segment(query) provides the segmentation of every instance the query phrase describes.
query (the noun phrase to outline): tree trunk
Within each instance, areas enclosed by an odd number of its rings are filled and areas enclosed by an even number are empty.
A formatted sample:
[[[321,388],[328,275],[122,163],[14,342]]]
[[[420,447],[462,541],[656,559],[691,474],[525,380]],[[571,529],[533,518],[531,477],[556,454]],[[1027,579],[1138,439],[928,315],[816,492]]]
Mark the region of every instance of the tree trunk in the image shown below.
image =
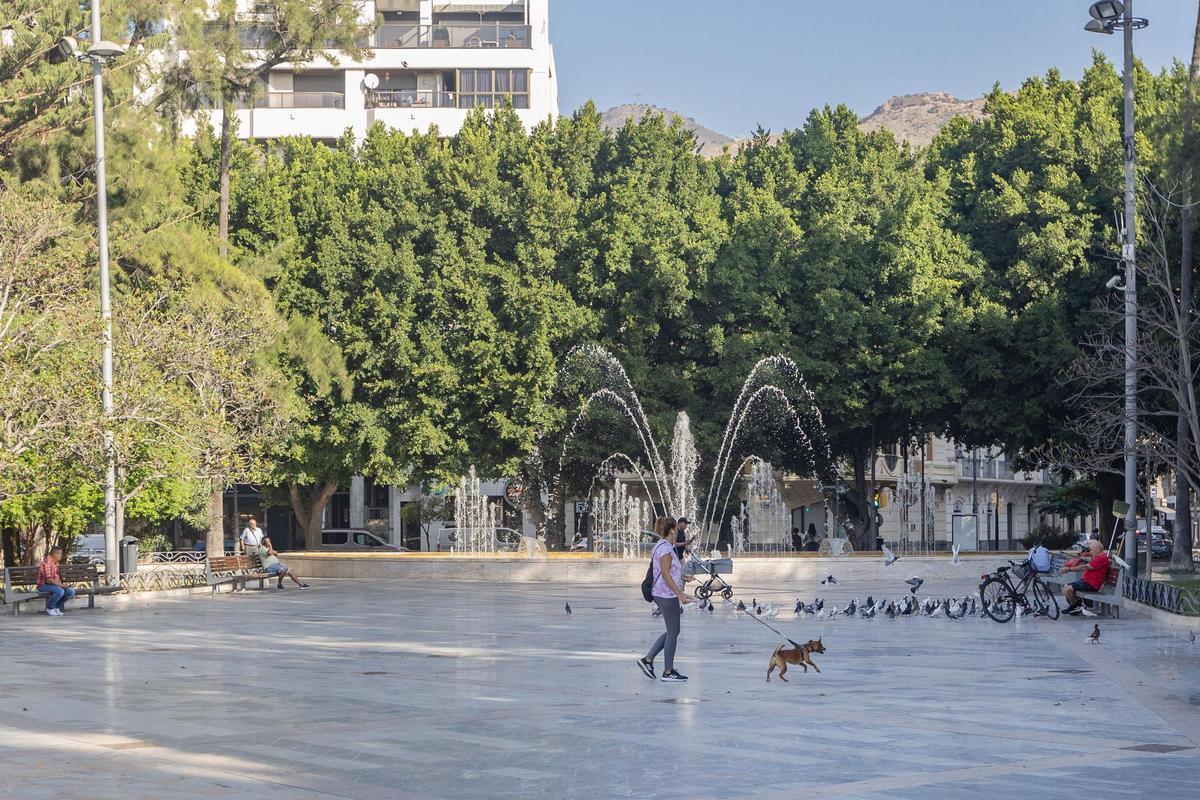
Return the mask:
[[[862,446],[857,445],[852,448],[851,456],[854,473],[855,490],[846,494],[843,498],[843,503],[849,503],[856,512],[857,521],[855,525],[851,543],[856,550],[874,549],[866,544],[869,537],[869,527],[866,519],[869,502],[867,493],[866,460],[866,452]]]
[[[219,255],[224,259],[228,254],[228,241],[230,206],[230,177],[233,136],[236,110],[234,101],[227,86],[222,101],[222,115],[219,162],[219,206],[218,217],[219,239],[218,243]]]
[[[206,541],[206,552],[212,555],[224,555],[225,549],[224,522],[223,482],[220,478],[211,478],[209,501],[209,526]]]
[[[16,528],[9,526],[5,526],[0,531],[0,548],[3,552],[3,566],[6,568],[16,566],[19,562],[19,535]]]
[[[317,549],[321,543],[323,513],[328,503],[337,489],[337,483],[319,482],[308,488],[307,498],[297,484],[288,484],[290,505],[302,532],[305,549]]]
[[[1118,522],[1112,515],[1112,505],[1114,501],[1123,498],[1123,476],[1107,473],[1100,473],[1096,480],[1100,504],[1098,520],[1099,536],[1106,548],[1112,539],[1114,523]],[[1117,530],[1118,538],[1123,530],[1123,520],[1121,520]]]
[[[1183,136],[1183,173],[1184,194],[1181,216],[1180,317],[1186,327],[1190,323],[1193,289],[1193,271],[1192,267],[1193,229],[1192,195],[1194,143],[1194,118],[1196,99],[1196,85],[1200,77],[1200,9],[1198,11],[1186,97],[1185,124]],[[1186,463],[1191,448],[1189,424],[1186,415],[1193,411],[1185,406],[1179,409],[1176,432],[1176,502],[1173,544],[1170,566],[1171,571],[1191,573],[1195,569],[1192,554],[1194,535],[1191,523],[1190,485]],[[1185,387],[1190,379],[1190,371],[1185,361],[1189,354],[1181,339],[1180,385]]]

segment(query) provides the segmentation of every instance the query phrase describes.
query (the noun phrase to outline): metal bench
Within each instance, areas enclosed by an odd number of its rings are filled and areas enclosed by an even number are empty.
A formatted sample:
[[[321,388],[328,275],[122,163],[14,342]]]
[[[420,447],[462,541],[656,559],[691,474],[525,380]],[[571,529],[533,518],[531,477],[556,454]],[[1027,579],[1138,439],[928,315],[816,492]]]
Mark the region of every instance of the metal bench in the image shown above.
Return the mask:
[[[38,566],[20,566],[4,568],[4,602],[11,607],[13,616],[19,615],[22,603],[34,600],[45,600],[49,593],[38,593],[36,585]],[[77,597],[88,596],[88,608],[95,608],[95,597],[120,591],[120,587],[101,586],[99,574],[95,564],[59,564],[60,583],[75,589]]]

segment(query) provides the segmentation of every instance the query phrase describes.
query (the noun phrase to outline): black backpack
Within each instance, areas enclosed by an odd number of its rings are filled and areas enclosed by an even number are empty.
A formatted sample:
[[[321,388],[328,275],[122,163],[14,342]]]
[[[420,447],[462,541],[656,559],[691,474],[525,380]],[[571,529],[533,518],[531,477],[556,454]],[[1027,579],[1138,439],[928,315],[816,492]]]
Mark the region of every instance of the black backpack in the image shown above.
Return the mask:
[[[654,566],[654,559],[652,554],[646,575],[641,585],[642,596],[646,602],[654,602],[653,592],[654,578],[653,570]]]

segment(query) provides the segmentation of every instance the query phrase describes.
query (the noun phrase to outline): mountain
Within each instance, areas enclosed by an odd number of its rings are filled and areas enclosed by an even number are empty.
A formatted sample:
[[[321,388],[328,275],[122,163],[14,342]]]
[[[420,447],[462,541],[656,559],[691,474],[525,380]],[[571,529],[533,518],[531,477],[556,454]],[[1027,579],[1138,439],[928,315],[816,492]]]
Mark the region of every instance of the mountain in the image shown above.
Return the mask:
[[[647,104],[623,104],[602,112],[602,124],[605,128],[614,129],[620,128],[629,119],[639,120],[648,113],[661,114],[669,121],[675,116],[679,116],[685,129],[694,132],[701,155],[710,157],[719,155],[727,144],[735,151],[736,147],[733,139],[703,126],[695,120],[671,110]]]
[[[929,92],[892,97],[859,122],[865,132],[887,128],[900,140],[906,140],[918,147],[927,146],[942,127],[955,116],[962,115],[977,119],[983,115],[984,99],[962,100],[944,92]],[[720,155],[727,146],[732,153],[749,137],[735,139],[707,128],[691,118],[669,109],[647,104],[623,104],[602,112],[602,126],[612,129],[620,128],[628,119],[640,119],[647,113],[662,114],[669,120],[676,116],[680,117],[685,128],[695,133],[701,154],[710,157]],[[772,141],[778,139],[780,133],[772,133]]]
[[[983,115],[984,99],[960,100],[947,93],[935,92],[899,96],[888,99],[873,112],[861,120],[860,128],[869,131],[887,128],[899,139],[908,141],[915,146],[923,147],[929,144],[941,128],[953,117],[963,115],[976,120]]]

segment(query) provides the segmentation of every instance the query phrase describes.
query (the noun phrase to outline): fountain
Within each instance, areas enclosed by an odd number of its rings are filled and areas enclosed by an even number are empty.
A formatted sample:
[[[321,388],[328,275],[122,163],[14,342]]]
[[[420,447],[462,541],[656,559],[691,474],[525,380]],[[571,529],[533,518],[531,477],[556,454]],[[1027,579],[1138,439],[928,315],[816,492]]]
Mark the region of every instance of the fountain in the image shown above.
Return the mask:
[[[593,550],[608,556],[628,559],[641,557],[642,546],[649,541],[642,533],[653,527],[654,516],[652,507],[649,502],[628,494],[625,484],[617,479],[612,489],[602,489],[590,499],[594,517]]]
[[[496,511],[486,495],[481,493],[481,483],[473,465],[467,475],[460,478],[455,499],[455,533],[457,540],[451,548],[452,551],[469,553],[492,553],[496,551]]]
[[[559,369],[560,385],[589,388],[562,443],[555,487],[561,486],[564,459],[577,435],[581,421],[600,403],[616,410],[628,420],[644,453],[647,470],[625,454],[614,454],[602,462],[602,467],[618,456],[633,470],[645,492],[645,498],[633,498],[624,486],[622,498],[601,494],[606,517],[599,529],[626,530],[635,515],[648,522],[656,511],[674,517],[686,516],[694,522],[701,550],[708,550],[719,528],[721,511],[728,506],[745,466],[752,462],[750,496],[765,498],[752,503],[731,523],[737,527],[733,547],[742,547],[752,533],[757,544],[790,545],[791,514],[780,494],[772,465],[754,456],[744,456],[746,433],[767,422],[786,422],[785,436],[812,465],[828,469],[831,459],[819,410],[794,361],[779,355],[762,359],[753,366],[739,393],[714,460],[708,491],[701,499],[694,481],[700,462],[688,414],[677,414],[667,463],[663,459],[641,402],[622,365],[611,353],[590,344],[573,349]],[[736,468],[730,468],[735,456],[741,457]],[[618,544],[616,549],[628,553],[629,548]],[[637,512],[631,507],[634,502],[642,504]]]
[[[792,525],[790,509],[780,494],[772,465],[768,462],[756,460],[752,468],[748,490],[747,513],[750,533],[746,538],[765,548],[776,549],[791,549],[790,534]]]

